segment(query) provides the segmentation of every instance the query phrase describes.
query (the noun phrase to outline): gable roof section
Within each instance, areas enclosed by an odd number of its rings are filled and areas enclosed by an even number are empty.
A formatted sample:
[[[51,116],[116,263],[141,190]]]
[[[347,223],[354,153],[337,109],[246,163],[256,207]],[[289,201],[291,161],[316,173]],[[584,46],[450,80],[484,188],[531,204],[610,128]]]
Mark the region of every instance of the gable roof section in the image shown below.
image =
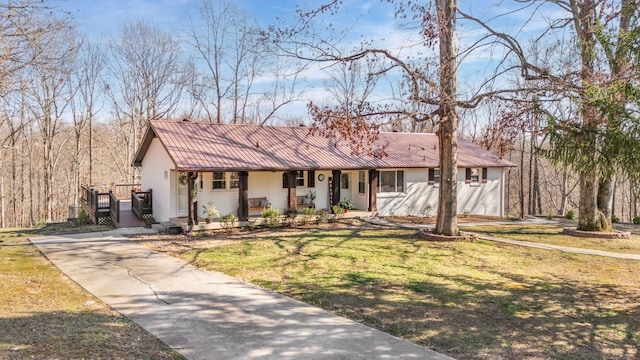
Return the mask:
[[[175,165],[176,170],[189,171],[236,171],[259,170],[270,171],[293,170],[411,168],[438,168],[438,137],[431,133],[380,133],[380,143],[389,155],[381,159],[363,155],[354,155],[345,140],[337,141],[320,136],[310,136],[308,127],[291,127],[219,124],[204,122],[176,121],[151,121],[134,161],[134,166],[141,166],[153,138],[157,137],[168,153]],[[458,138],[458,167],[511,167],[513,163],[499,158],[495,155],[466,140]]]

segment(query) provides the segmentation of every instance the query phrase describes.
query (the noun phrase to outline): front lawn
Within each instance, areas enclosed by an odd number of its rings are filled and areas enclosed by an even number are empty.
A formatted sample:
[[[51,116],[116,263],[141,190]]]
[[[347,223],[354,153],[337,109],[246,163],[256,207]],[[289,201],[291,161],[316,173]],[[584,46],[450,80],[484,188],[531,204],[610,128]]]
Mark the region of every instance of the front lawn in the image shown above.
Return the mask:
[[[508,225],[470,226],[461,226],[462,230],[509,239],[541,243],[572,247],[592,249],[615,252],[636,254],[640,254],[640,235],[633,233],[631,239],[608,239],[588,238],[567,236],[562,234],[562,227],[571,225],[556,224],[532,225],[509,224]],[[575,229],[575,224],[572,225]]]
[[[0,230],[0,359],[181,359],[179,354],[141,328],[94,297],[64,275],[56,268],[28,241],[27,237],[43,233],[47,234],[63,230],[62,227],[50,226],[40,230]],[[64,231],[102,230],[102,227],[65,229]]]
[[[541,250],[482,241],[471,243],[432,243],[419,240],[413,230],[350,227],[346,229],[271,234],[264,238],[228,240],[229,235],[217,235],[213,240],[180,238],[149,240],[145,242],[209,270],[217,270],[318,306],[460,359],[634,359],[640,356],[640,266],[638,262]]]

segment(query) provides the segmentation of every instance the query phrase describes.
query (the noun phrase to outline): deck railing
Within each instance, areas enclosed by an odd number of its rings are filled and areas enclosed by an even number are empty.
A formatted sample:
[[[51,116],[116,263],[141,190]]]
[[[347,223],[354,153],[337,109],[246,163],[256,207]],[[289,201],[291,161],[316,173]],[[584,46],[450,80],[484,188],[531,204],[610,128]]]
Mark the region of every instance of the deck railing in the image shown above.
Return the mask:
[[[100,192],[96,189],[83,185],[81,188],[81,205],[91,218],[92,222],[96,224],[117,220],[111,214],[112,192]],[[106,218],[108,220],[100,220]]]
[[[152,216],[152,191],[151,189],[147,191],[139,191],[131,190],[131,207],[133,212],[139,220],[143,220],[148,217]]]
[[[140,191],[141,189],[141,184],[137,183],[133,184],[113,184],[112,189],[118,199],[127,199],[130,195],[131,191]]]
[[[110,214],[114,224],[117,226],[120,221],[120,201],[113,192],[109,191],[109,204]]]

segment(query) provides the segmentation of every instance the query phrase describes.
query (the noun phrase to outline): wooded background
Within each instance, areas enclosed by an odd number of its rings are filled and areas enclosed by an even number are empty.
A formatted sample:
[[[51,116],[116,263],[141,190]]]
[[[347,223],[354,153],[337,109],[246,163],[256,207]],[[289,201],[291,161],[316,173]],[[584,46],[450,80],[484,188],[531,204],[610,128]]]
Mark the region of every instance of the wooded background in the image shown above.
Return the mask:
[[[116,183],[139,183],[139,173],[130,165],[149,120],[163,119],[241,123],[321,126],[341,135],[341,129],[427,132],[438,131],[437,53],[430,42],[438,42],[427,20],[434,11],[429,5],[416,5],[410,1],[388,2],[401,25],[412,26],[422,41],[420,54],[396,60],[391,50],[375,48],[369,38],[355,47],[361,50],[338,57],[313,41],[313,34],[286,25],[265,29],[259,28],[249,13],[225,1],[205,1],[193,6],[188,26],[178,35],[145,22],[126,23],[113,38],[97,42],[80,33],[71,14],[37,0],[0,1],[0,227],[25,227],[41,223],[66,221],[69,206],[77,204],[81,183],[109,189]],[[612,173],[611,216],[628,223],[638,216],[639,181],[638,82],[638,1],[544,1],[520,1],[518,11],[532,16],[544,13],[549,25],[525,40],[497,31],[491,19],[477,19],[461,10],[458,19],[479,25],[484,32],[475,42],[459,44],[458,64],[471,52],[499,52],[486,79],[465,98],[458,98],[458,134],[517,164],[507,172],[506,211],[510,216],[563,214],[578,207],[580,175],[591,159],[581,159],[581,148],[598,148],[598,171]],[[331,97],[310,102],[308,115],[291,115],[286,106],[305,98],[305,71],[314,63],[320,63],[331,79],[324,84]],[[585,66],[575,61],[585,50],[578,30],[587,19],[601,25],[601,32],[594,31],[591,58],[594,82],[587,84],[579,75]],[[578,141],[574,127],[584,132],[584,104],[588,99],[602,120],[594,129],[610,137],[600,142]],[[297,19],[331,19],[332,13],[297,11]],[[337,31],[334,38],[323,38],[321,43],[333,51],[343,33]],[[562,9],[555,19],[543,11],[547,6]]]

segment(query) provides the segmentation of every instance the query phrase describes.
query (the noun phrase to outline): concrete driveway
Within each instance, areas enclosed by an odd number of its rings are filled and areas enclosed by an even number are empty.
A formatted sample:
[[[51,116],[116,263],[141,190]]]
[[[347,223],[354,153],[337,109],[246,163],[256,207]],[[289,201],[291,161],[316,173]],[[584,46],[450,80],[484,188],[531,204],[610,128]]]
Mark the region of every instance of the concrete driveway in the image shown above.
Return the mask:
[[[190,359],[436,359],[452,359],[433,351],[273,292],[246,283],[220,273],[200,270],[181,260],[157,252],[127,239],[123,234],[138,233],[144,229],[125,229],[100,233],[39,237],[30,239],[50,261],[77,283]]]

